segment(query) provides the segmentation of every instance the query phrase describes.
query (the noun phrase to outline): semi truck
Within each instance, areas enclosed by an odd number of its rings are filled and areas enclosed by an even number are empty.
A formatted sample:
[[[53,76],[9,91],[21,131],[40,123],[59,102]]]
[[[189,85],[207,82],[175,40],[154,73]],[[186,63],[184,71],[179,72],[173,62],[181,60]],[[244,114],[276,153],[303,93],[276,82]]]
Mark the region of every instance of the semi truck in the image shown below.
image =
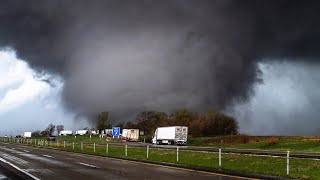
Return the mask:
[[[122,136],[121,134],[122,139],[124,139],[128,141],[138,141],[139,137],[139,129],[123,129],[122,132]]]
[[[188,127],[184,126],[170,126],[168,127],[158,127],[155,131],[154,135],[152,139],[152,143],[155,144],[159,144],[157,145],[163,144],[174,145],[174,144],[178,145],[182,145],[187,143]]]
[[[75,134],[78,135],[84,135],[88,134],[88,130],[77,130]]]
[[[69,135],[73,135],[73,134],[72,130],[62,130],[61,132],[60,130],[59,136],[64,135],[65,136]]]
[[[31,138],[31,134],[33,133],[30,132],[24,132],[22,136],[24,138]]]

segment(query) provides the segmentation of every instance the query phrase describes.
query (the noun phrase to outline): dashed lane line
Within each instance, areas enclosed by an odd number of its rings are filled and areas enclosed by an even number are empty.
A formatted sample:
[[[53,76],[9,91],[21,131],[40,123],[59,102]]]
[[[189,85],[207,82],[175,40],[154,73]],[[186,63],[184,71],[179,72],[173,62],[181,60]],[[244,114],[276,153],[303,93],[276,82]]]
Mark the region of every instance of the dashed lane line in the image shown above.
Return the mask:
[[[95,168],[99,168],[99,167],[89,164],[78,162],[76,163],[86,166]]]
[[[54,158],[52,156],[43,154],[43,156],[51,158]]]

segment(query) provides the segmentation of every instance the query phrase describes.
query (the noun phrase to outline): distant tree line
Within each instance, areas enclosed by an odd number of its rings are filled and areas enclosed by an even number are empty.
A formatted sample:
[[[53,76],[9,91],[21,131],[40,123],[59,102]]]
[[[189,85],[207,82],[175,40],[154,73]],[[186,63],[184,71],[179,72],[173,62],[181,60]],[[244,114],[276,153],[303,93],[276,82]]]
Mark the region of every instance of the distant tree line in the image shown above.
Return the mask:
[[[154,132],[157,127],[168,126],[188,126],[189,134],[195,137],[204,136],[227,135],[234,135],[238,134],[238,121],[234,118],[223,113],[212,109],[205,113],[194,112],[190,110],[186,109],[181,109],[173,113],[169,114],[164,112],[150,111],[139,112],[134,120],[125,123],[125,122],[118,123],[116,126],[122,128],[133,128],[140,129],[140,131],[144,131],[145,136],[152,136]],[[104,130],[106,129],[113,128],[108,118],[110,113],[106,112],[101,112],[96,118],[96,129],[101,133],[105,133]],[[32,136],[48,136],[52,135],[57,129],[58,134],[64,129],[64,125],[56,125],[50,124],[45,130],[41,131],[34,131]],[[90,128],[84,128],[88,130]]]
[[[49,124],[46,129],[42,131],[38,130],[37,131],[33,131],[32,134],[33,137],[38,136],[50,136],[54,134],[55,130],[56,130],[58,134],[62,131],[64,130],[64,125],[57,125]]]
[[[187,109],[180,109],[174,113],[168,114],[164,112],[150,111],[141,112],[136,116],[135,120],[124,123],[119,123],[118,126],[125,128],[136,128],[144,131],[145,135],[149,136],[153,135],[154,132],[157,127],[166,126],[188,126],[189,134],[195,137],[200,136],[230,135],[234,135],[238,134],[238,121],[234,118],[223,113],[215,110],[210,110],[206,113],[193,112]]]

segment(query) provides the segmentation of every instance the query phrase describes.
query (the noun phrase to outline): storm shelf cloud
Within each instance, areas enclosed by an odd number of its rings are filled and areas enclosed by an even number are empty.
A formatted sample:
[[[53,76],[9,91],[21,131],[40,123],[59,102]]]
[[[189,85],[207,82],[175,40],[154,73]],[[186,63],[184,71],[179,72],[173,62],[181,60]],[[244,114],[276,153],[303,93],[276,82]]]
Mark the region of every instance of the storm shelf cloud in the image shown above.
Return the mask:
[[[190,1],[178,0],[150,1],[139,0],[109,1],[96,0],[90,1],[79,0],[33,1],[7,0],[0,3],[0,47],[13,49],[19,58],[27,62],[35,71],[62,77],[64,82],[62,95],[65,108],[76,113],[91,117],[102,111],[110,111],[115,120],[125,119],[140,111],[154,110],[171,112],[179,108],[188,108],[198,111],[205,111],[211,107],[239,116],[242,129],[249,132],[260,133],[252,130],[269,120],[261,121],[259,108],[253,115],[245,115],[252,101],[259,101],[258,106],[268,108],[269,115],[278,112],[279,116],[270,117],[269,127],[287,126],[284,122],[295,121],[290,129],[278,128],[275,133],[315,133],[315,130],[305,129],[301,131],[294,127],[300,126],[302,122],[310,122],[314,127],[320,125],[320,121],[316,119],[320,109],[319,94],[314,92],[314,97],[304,99],[313,110],[306,108],[302,111],[295,111],[296,117],[287,110],[282,110],[283,106],[274,104],[277,108],[266,106],[264,96],[255,95],[258,86],[272,81],[266,80],[268,72],[277,73],[263,68],[268,65],[272,69],[284,62],[288,64],[282,67],[303,79],[299,81],[292,80],[291,83],[302,83],[313,88],[318,88],[314,75],[318,77],[320,37],[320,3],[316,1],[281,0],[253,1],[220,0]],[[316,67],[311,76],[298,75]],[[280,86],[268,87],[270,91],[281,91]],[[299,94],[308,93],[308,88],[301,88]],[[287,99],[295,98],[293,94],[286,94]],[[289,79],[293,77],[290,73],[286,73]],[[286,104],[297,102],[287,100]],[[261,92],[269,94],[268,90]]]

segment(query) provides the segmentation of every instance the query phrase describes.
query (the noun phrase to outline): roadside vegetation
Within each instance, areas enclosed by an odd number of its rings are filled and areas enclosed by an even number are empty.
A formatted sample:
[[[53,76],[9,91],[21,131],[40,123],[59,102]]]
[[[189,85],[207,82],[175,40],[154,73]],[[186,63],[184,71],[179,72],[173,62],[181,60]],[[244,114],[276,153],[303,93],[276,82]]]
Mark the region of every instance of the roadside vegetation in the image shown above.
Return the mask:
[[[169,126],[188,126],[188,134],[194,137],[225,135],[238,135],[238,121],[234,118],[216,110],[212,109],[208,110],[206,113],[194,112],[190,110],[186,109],[180,109],[175,112],[168,114],[169,113],[154,111],[146,111],[138,113],[136,117],[132,121],[124,122],[113,122],[109,120],[109,112],[102,112],[94,119],[96,126],[94,127],[86,127],[82,129],[88,130],[88,133],[91,134],[91,132],[101,133],[106,134],[105,129],[109,129],[113,127],[120,127],[121,129],[125,128],[132,129],[138,129],[143,132],[144,135],[147,142],[150,142],[151,138],[155,131],[158,127]],[[33,132],[32,135],[33,137],[42,136],[51,136],[56,132],[58,133],[65,129],[63,125],[55,125],[51,124],[44,130],[38,130]]]
[[[280,157],[264,156],[250,155],[232,154],[222,153],[222,165],[220,168],[227,170],[231,170],[241,172],[245,172],[286,177],[286,157]],[[36,144],[41,147],[48,148],[54,147],[64,150],[88,153],[93,153],[105,156],[107,155],[111,156],[124,157],[139,159],[147,159],[147,147],[134,147],[130,146],[130,143],[123,144],[103,144],[83,143],[82,150],[80,141],[76,141],[73,143],[69,141],[64,144],[63,142],[49,142],[41,141],[38,139]],[[176,149],[149,148],[149,153],[148,160],[173,163],[211,168],[219,168],[218,152],[207,152],[184,150],[179,149],[179,157],[177,162],[177,156]],[[316,179],[320,179],[320,160],[306,159],[290,158],[290,178]],[[21,140],[23,143],[35,146],[35,141],[29,142]],[[99,140],[96,136],[94,140]],[[125,146],[127,144],[127,152]]]
[[[259,136],[239,135],[234,136],[227,136],[205,137],[200,137],[196,138],[188,137],[188,145],[199,146],[205,146],[226,148],[230,148],[253,149],[276,150],[284,150],[308,152],[320,152],[320,136]]]
[[[274,150],[280,150],[287,151],[287,150],[300,152],[320,152],[320,136],[259,136],[237,135],[232,136],[227,136],[205,137],[188,137],[188,141],[187,146],[200,146],[220,148],[230,148],[251,149]],[[98,135],[91,135],[85,135],[81,136],[55,136],[56,140],[61,142],[65,141],[72,142],[80,142],[93,143],[106,144],[111,142],[118,143],[126,143],[117,138],[113,139],[109,137],[104,137],[102,138]],[[35,139],[47,140],[47,136],[36,136]],[[139,140],[143,142],[143,136],[141,136]]]

